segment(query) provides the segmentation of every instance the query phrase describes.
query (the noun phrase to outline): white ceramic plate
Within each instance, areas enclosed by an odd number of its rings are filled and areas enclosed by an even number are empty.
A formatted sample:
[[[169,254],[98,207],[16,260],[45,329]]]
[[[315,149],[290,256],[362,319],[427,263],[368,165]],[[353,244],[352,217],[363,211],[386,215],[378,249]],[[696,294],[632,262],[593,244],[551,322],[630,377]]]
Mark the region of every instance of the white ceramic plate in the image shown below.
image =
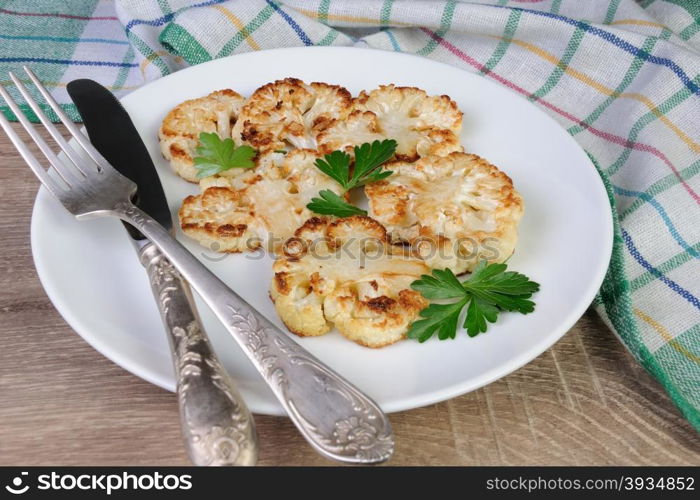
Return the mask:
[[[463,142],[467,150],[485,157],[510,175],[527,204],[516,252],[508,264],[541,284],[536,311],[530,315],[505,314],[487,332],[473,339],[462,333],[454,341],[431,340],[423,344],[409,340],[376,350],[364,348],[334,332],[319,338],[294,339],[375,399],[386,412],[398,411],[442,401],[490,383],[529,362],[562,337],[589,306],[608,266],[612,243],[612,224],[609,204],[601,180],[585,153],[556,122],[523,98],[485,79],[448,65],[409,55],[355,48],[294,48],[242,54],[192,67],[144,86],[123,99],[157,166],[174,218],[182,198],[198,189],[175,176],[159,153],[156,130],[167,111],[180,102],[227,86],[246,96],[264,83],[289,76],[344,85],[354,94],[387,83],[421,87],[431,94],[448,94],[464,113]],[[145,274],[119,221],[108,219],[78,222],[43,189],[38,194],[33,212],[31,238],[36,269],[49,297],[68,323],[93,347],[129,371],[168,390],[174,390],[174,378],[168,346]],[[207,251],[178,233],[177,238],[256,309],[282,327],[267,296],[272,264],[268,257],[255,259],[242,255],[223,256]],[[256,413],[281,414],[281,407],[211,312],[199,301],[204,324],[222,361],[238,383],[251,409]]]

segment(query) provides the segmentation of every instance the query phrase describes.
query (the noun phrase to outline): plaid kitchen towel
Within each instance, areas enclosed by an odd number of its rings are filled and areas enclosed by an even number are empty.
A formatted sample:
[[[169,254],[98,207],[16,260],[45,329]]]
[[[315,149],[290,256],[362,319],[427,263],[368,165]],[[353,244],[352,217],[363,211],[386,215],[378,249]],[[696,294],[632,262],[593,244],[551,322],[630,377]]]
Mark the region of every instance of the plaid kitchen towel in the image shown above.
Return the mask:
[[[483,0],[476,2],[401,0],[218,0],[12,1],[0,1],[0,72],[27,62],[37,69],[40,77],[51,84],[60,102],[66,102],[63,86],[71,79],[83,75],[100,81],[119,94],[147,81],[190,65],[236,53],[276,47],[322,45],[354,45],[411,53],[456,65],[522,94],[559,121],[590,155],[604,179],[616,217],[616,233],[612,262],[594,306],[636,358],[659,380],[691,423],[700,430],[700,118],[700,2],[687,0]]]
[[[87,77],[95,79],[116,93],[123,94],[137,87],[144,82],[135,50],[128,41],[123,28],[116,15],[114,2],[110,0],[72,0],[16,1],[0,0],[0,81],[17,101],[22,102],[17,90],[6,77],[8,71],[14,71],[17,76],[23,77],[22,65],[30,65],[73,119],[79,119],[78,113],[70,102],[65,89],[67,83],[75,78]],[[3,102],[0,110],[10,118],[14,118]],[[30,92],[36,96],[40,95],[29,85]],[[24,83],[29,82],[28,78],[20,78]],[[53,117],[53,113],[45,107],[48,114]],[[22,107],[32,116],[27,107]]]

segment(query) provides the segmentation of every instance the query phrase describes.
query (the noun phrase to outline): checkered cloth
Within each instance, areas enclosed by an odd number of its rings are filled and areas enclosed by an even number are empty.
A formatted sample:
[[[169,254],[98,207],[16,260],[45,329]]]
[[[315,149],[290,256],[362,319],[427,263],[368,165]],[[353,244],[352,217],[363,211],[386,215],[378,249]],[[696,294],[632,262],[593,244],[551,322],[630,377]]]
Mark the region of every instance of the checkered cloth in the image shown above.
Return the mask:
[[[557,0],[482,0],[478,2],[375,0],[211,0],[19,1],[0,1],[0,75],[26,62],[32,65],[61,102],[68,103],[63,86],[74,77],[91,77],[121,95],[141,84],[189,65],[232,54],[275,47],[322,45],[366,46],[421,55],[461,67],[520,93],[558,120],[591,156],[606,184],[616,218],[616,234],[611,266],[593,306],[634,355],[657,378],[692,424],[700,430],[700,175],[700,2],[685,0],[590,0],[577,2]],[[77,119],[74,108],[66,103],[67,110]]]

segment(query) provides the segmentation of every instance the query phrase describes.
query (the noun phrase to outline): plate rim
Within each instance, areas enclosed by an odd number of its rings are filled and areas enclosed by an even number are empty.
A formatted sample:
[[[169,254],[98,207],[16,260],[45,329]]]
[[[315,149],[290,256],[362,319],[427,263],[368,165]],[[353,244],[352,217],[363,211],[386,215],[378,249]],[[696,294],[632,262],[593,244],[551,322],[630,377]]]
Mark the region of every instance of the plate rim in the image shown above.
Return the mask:
[[[601,244],[601,257],[600,264],[588,282],[588,286],[575,307],[571,308],[565,320],[529,348],[521,351],[507,362],[482,373],[477,379],[457,383],[426,394],[404,397],[398,401],[382,404],[382,409],[388,413],[408,410],[448,400],[483,387],[521,368],[551,347],[570,330],[590,306],[606,275],[612,255],[614,238],[614,225],[612,207],[607,203],[609,217],[605,217],[605,227],[601,228],[605,240]],[[174,391],[174,382],[163,380],[162,376],[107,345],[99,335],[90,334],[89,329],[81,326],[81,322],[63,302],[57,290],[47,277],[46,263],[38,257],[36,227],[37,214],[41,200],[50,194],[41,186],[34,200],[30,224],[30,240],[32,256],[39,280],[49,299],[63,319],[87,344],[114,363],[134,375],[165,390]],[[148,87],[162,85],[173,77],[181,77],[181,73],[211,65],[220,65],[241,56],[253,57],[259,53],[296,52],[355,52],[375,53],[380,52],[391,57],[412,59],[461,71],[469,78],[477,78],[477,75],[457,66],[412,54],[394,52],[380,49],[357,47],[288,47],[236,54],[188,67],[147,83],[119,99],[124,103]],[[521,95],[510,89],[487,79],[479,79],[510,93],[515,98],[526,102],[532,110],[551,122],[583,152],[599,187],[603,200],[608,200],[608,194],[604,182],[584,148],[551,116]],[[271,415],[286,415],[281,408],[261,403],[256,409],[256,413]]]

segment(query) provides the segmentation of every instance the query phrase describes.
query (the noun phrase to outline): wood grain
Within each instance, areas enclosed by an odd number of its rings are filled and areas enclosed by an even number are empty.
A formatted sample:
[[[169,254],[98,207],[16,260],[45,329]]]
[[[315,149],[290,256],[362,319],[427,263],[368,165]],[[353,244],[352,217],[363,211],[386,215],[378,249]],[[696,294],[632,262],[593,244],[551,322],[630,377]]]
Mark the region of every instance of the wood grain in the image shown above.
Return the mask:
[[[700,465],[700,439],[655,381],[633,359],[594,313],[589,312],[551,349],[520,370],[484,388],[443,403],[391,415],[398,447],[391,465]],[[0,235],[0,323],[2,330],[0,357],[0,465],[186,465],[174,396],[133,376],[98,354],[70,329],[54,309],[38,281],[32,261],[29,242],[29,223],[37,182],[2,134],[0,138]],[[288,419],[260,416],[256,418],[261,444],[261,465],[330,465],[304,442]]]

